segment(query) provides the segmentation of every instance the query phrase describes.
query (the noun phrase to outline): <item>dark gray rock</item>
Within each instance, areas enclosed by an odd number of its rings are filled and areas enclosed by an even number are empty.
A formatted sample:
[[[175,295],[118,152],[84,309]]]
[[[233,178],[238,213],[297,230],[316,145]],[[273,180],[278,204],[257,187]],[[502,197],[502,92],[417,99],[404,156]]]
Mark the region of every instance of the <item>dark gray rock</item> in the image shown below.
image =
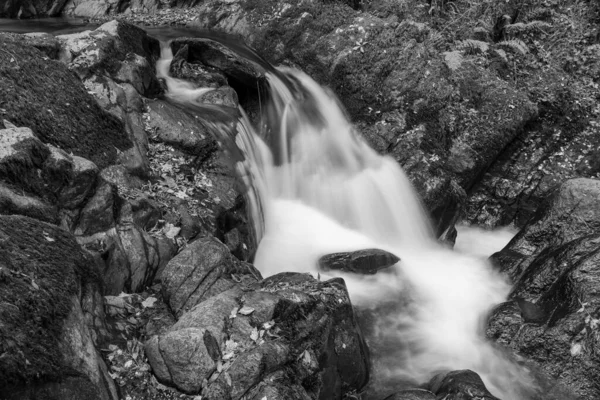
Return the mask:
[[[432,378],[429,384],[429,390],[439,398],[444,398],[448,400],[500,400],[489,392],[478,374],[470,370],[457,370],[459,371],[444,372],[439,374]]]
[[[600,371],[600,365],[593,355],[597,346],[594,336],[597,329],[597,317],[600,310],[600,299],[598,295],[600,255],[600,225],[597,220],[600,209],[600,181],[587,179],[574,179],[566,182],[558,188],[554,194],[544,201],[536,215],[509,244],[506,248],[493,256],[493,260],[501,270],[507,274],[514,283],[508,302],[499,305],[492,313],[488,322],[487,336],[517,353],[540,371],[540,387],[543,395],[552,393],[553,398],[594,398],[600,396],[594,379]]]
[[[393,394],[385,398],[384,400],[436,400],[437,398],[433,393],[427,390],[423,389],[406,389],[408,390],[403,390]]]
[[[374,274],[378,271],[392,266],[401,260],[393,254],[383,250],[377,249],[365,249],[351,252],[337,253],[329,254],[321,257],[318,262],[320,267],[323,271],[336,270],[364,274]]]

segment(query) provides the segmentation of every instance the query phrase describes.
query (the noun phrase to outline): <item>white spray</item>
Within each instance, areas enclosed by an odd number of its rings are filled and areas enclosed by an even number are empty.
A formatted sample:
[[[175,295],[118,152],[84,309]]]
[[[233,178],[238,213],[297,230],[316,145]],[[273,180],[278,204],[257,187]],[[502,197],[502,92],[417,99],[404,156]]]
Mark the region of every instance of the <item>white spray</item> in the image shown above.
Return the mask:
[[[262,238],[254,262],[265,276],[285,271],[317,273],[317,260],[327,253],[379,247],[395,254],[401,259],[393,272],[367,277],[343,274],[354,302],[362,307],[375,307],[382,302],[402,302],[393,313],[381,316],[373,339],[385,342],[391,356],[378,361],[379,374],[387,374],[387,378],[421,382],[427,381],[437,371],[447,369],[472,369],[481,375],[491,392],[505,400],[521,400],[520,387],[528,386],[527,374],[506,359],[482,338],[483,319],[492,307],[505,299],[510,287],[480,257],[452,251],[437,244],[426,216],[407,177],[393,158],[378,155],[362,140],[344,114],[334,96],[303,73],[292,69],[280,69],[278,73],[267,72],[271,100],[265,141],[256,133],[242,111],[236,142],[247,157],[237,167],[254,193],[250,199],[257,237]],[[178,101],[192,97],[199,91],[169,77],[167,84],[171,99]],[[168,76],[168,63],[163,59],[157,66],[162,76]]]

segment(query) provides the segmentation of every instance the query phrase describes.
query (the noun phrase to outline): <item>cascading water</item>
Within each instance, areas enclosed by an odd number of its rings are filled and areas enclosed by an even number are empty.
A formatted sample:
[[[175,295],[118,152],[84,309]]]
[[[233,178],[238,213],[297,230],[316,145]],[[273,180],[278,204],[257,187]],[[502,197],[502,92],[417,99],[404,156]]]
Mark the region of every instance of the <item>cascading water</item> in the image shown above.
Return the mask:
[[[316,275],[318,258],[327,253],[377,247],[390,251],[401,258],[393,272],[366,277],[343,273],[353,301],[361,307],[377,310],[381,303],[396,304],[377,314],[376,326],[371,328],[371,343],[377,343],[375,366],[378,379],[409,381],[417,384],[428,380],[437,371],[447,369],[472,369],[481,375],[491,392],[504,399],[522,400],[530,385],[527,371],[506,359],[482,337],[483,318],[492,307],[505,299],[510,287],[479,257],[449,250],[437,244],[425,215],[409,181],[397,163],[391,158],[379,155],[360,138],[340,107],[335,97],[303,73],[292,69],[266,71],[270,92],[270,103],[266,108],[261,135],[257,134],[242,109],[236,127],[235,143],[242,153],[237,168],[249,189],[249,197],[257,238],[261,239],[254,262],[265,276],[284,271],[312,272]],[[168,76],[168,66],[172,55],[167,45],[157,67],[159,75],[166,79],[169,97],[172,101],[198,109],[202,107],[195,99],[207,90]]]

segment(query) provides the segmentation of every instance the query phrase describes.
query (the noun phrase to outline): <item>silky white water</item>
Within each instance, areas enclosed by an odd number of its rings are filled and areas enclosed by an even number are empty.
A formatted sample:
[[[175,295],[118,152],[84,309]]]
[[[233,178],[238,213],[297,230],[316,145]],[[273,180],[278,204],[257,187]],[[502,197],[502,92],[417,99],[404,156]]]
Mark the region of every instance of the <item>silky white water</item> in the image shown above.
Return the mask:
[[[507,360],[483,338],[484,319],[492,307],[505,299],[509,287],[490,267],[480,254],[450,250],[439,245],[434,238],[429,222],[409,181],[400,167],[393,159],[379,155],[362,140],[340,107],[337,99],[302,72],[290,69],[267,73],[270,90],[270,99],[260,133],[255,132],[242,110],[235,141],[245,157],[235,166],[249,189],[248,198],[259,244],[254,263],[265,276],[285,271],[318,273],[317,260],[327,253],[379,247],[395,254],[402,259],[392,270],[367,277],[351,274],[338,274],[345,278],[353,302],[361,307],[377,310],[380,304],[391,303],[398,305],[380,313],[370,343],[386,343],[374,354],[382,357],[375,362],[379,380],[396,379],[421,383],[429,380],[436,371],[452,369],[471,369],[479,373],[492,393],[506,400],[522,400],[522,389],[530,386],[527,372]],[[163,49],[163,58],[157,65],[158,74],[166,79],[169,99],[181,103],[194,103],[206,90],[168,76],[170,50]]]

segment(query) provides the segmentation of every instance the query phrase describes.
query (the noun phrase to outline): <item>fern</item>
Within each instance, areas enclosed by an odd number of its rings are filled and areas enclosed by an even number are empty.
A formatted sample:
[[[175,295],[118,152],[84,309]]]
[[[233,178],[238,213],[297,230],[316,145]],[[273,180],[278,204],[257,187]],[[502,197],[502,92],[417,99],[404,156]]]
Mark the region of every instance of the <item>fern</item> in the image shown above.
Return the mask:
[[[496,44],[500,46],[507,48],[525,55],[528,51],[529,50],[527,46],[523,41],[516,39],[512,39],[508,40],[504,40]]]
[[[455,51],[446,52],[442,53],[444,56],[444,60],[446,64],[451,71],[455,71],[461,67],[464,58],[463,57],[461,51],[457,50]]]
[[[503,62],[508,63],[508,59],[505,51],[501,49],[494,49],[493,51]]]
[[[467,53],[477,54],[478,53],[486,53],[489,49],[489,44],[483,41],[471,39],[466,39],[457,43],[457,50],[463,50]]]
[[[428,40],[432,43],[433,47],[437,49],[441,49],[445,47],[445,45],[446,41],[444,37],[440,32],[435,30],[431,30],[429,36]]]
[[[536,7],[527,13],[527,15],[526,19],[531,21],[534,20],[548,20],[552,19],[553,13],[552,9],[545,7]]]
[[[526,23],[519,22],[514,24],[511,24],[505,27],[506,33],[511,35],[515,34],[524,33],[530,32],[536,30],[541,30],[544,28],[550,28],[552,25],[546,22],[537,20]]]

